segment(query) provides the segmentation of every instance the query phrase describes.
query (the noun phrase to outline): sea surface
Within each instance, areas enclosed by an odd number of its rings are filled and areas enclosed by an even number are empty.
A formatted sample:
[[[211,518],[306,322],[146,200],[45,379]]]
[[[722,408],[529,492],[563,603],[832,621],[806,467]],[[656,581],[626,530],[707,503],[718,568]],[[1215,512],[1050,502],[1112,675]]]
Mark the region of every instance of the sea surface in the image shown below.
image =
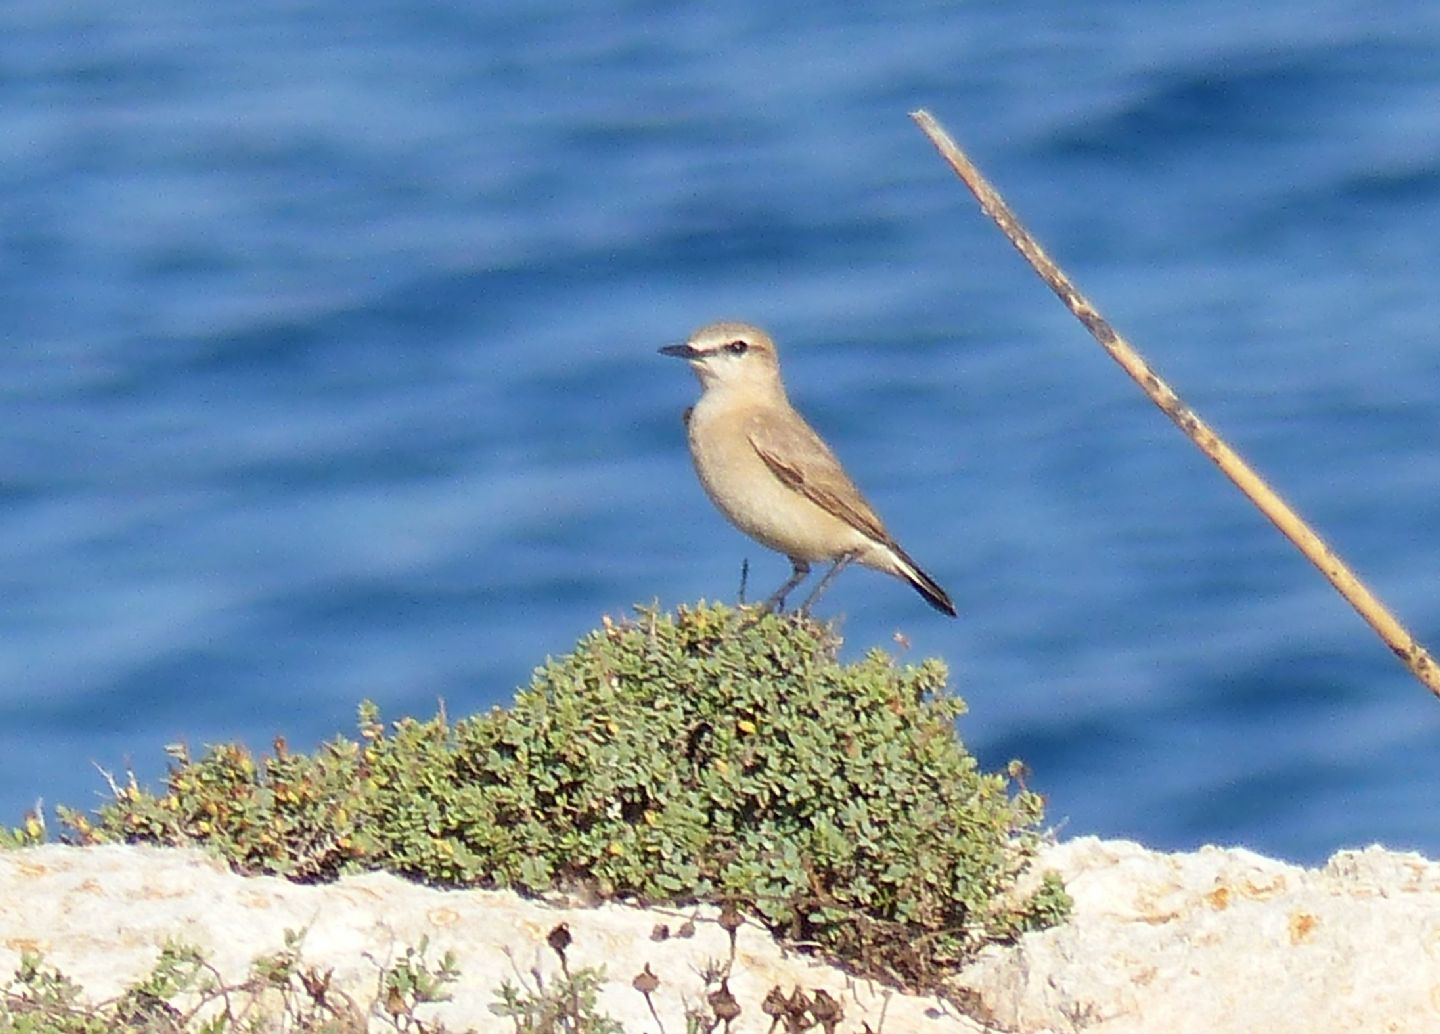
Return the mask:
[[[788,564],[737,534],[712,510],[690,470],[679,418],[698,390],[687,369],[655,351],[715,318],[751,319],[776,334],[794,401],[830,441],[903,544],[958,601],[958,621],[936,614],[903,584],[860,569],[841,576],[820,609],[843,622],[847,657],[880,645],[911,659],[942,656],[971,708],[959,731],[988,767],[1023,758],[1060,834],[1129,837],[1163,849],[1234,843],[1304,863],[1374,841],[1440,856],[1440,706],[1320,577],[1133,386],[1013,252],[907,116],[924,107],[941,120],[1097,305],[1191,404],[1310,520],[1424,643],[1440,649],[1440,13],[1434,1],[1143,3],[686,4],[331,0],[115,4],[25,0],[0,7],[0,820],[12,825],[37,802],[93,807],[127,771],[156,786],[170,742],[313,745],[353,730],[357,702],[373,698],[389,718],[490,709],[607,614],[735,594],[746,558],[755,596],[782,580]]]

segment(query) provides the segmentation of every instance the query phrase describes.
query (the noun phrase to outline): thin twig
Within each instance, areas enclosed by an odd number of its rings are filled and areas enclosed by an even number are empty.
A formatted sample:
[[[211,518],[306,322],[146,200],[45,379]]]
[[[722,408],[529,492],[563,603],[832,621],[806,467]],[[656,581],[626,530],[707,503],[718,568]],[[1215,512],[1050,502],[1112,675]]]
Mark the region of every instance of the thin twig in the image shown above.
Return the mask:
[[[1430,691],[1440,698],[1440,669],[1428,653],[1329,547],[1154,371],[1099,313],[1046,254],[998,194],[931,115],[922,109],[910,115],[973,194],[983,209],[1052,290],[1144,392],[1237,487],[1309,559],[1410,670]]]

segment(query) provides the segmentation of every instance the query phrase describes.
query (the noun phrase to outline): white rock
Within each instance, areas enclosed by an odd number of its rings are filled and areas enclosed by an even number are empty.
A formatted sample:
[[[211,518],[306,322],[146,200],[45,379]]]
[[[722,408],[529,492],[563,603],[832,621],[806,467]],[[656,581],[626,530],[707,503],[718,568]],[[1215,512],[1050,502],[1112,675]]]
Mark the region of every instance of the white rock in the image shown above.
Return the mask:
[[[883,1034],[946,1034],[1005,1029],[1034,1034],[1317,1034],[1429,1034],[1440,1031],[1440,863],[1376,848],[1337,854],[1323,870],[1307,870],[1234,848],[1167,856],[1130,843],[1083,838],[1047,849],[1041,863],[1062,873],[1077,904],[1072,922],[987,952],[958,978],[988,1009],[996,1026],[985,1028],[934,999],[895,994],[783,950],[752,923],[741,927],[731,987],[743,1010],[734,1034],[768,1032],[771,1023],[758,1006],[770,987],[824,989],[844,1004],[843,1032],[860,1031],[862,1021]],[[701,910],[693,938],[673,936],[690,913],[625,907],[555,908],[500,892],[431,890],[381,873],[351,877],[330,885],[298,886],[275,878],[241,878],[199,852],[119,847],[79,849],[49,846],[0,854],[0,970],[12,969],[23,948],[36,950],[101,1000],[148,971],[160,949],[171,937],[194,943],[231,980],[242,977],[255,957],[281,949],[285,930],[307,930],[302,949],[307,963],[334,970],[337,983],[359,999],[373,999],[379,970],[428,935],[433,959],[454,950],[462,975],[452,1001],[420,1012],[457,1030],[506,1031],[512,1026],[489,1011],[501,981],[556,977],[559,963],[544,940],[556,923],[567,922],[574,940],[568,952],[571,967],[605,966],[602,1008],[634,1034],[660,1030],[631,981],[647,961],[662,981],[653,998],[666,1032],[683,1032],[685,1007],[703,1001],[705,967],[729,957],[729,942],[712,909]],[[656,923],[667,923],[673,935],[662,943],[650,939]]]
[[[274,877],[240,877],[201,852],[139,847],[42,847],[0,853],[0,973],[12,971],[23,949],[42,951],[46,961],[79,983],[95,1002],[109,998],[149,970],[168,938],[197,945],[228,981],[242,979],[254,958],[281,950],[286,930],[306,930],[301,953],[308,964],[335,969],[335,983],[356,998],[374,1000],[379,970],[428,935],[431,961],[453,950],[462,976],[450,1002],[420,1008],[418,1015],[458,1031],[509,1032],[514,1026],[490,1011],[502,981],[532,981],[532,968],[552,982],[559,973],[558,959],[545,942],[557,923],[567,923],[574,941],[567,952],[570,969],[603,965],[608,976],[600,1006],[631,1034],[660,1030],[644,999],[630,984],[647,961],[661,982],[652,997],[667,1034],[684,1034],[686,1005],[703,1005],[707,989],[700,973],[731,955],[728,935],[716,924],[716,909],[700,909],[692,938],[673,935],[695,910],[648,910],[611,904],[593,908],[556,908],[506,892],[430,889],[380,872],[345,878],[333,884],[299,886]],[[728,986],[743,1009],[733,1034],[761,1034],[771,1027],[759,1005],[771,987],[824,989],[844,1005],[843,1031],[857,1031],[865,1021],[875,1030],[968,1034],[982,1029],[934,999],[902,996],[785,951],[751,921],[737,930],[737,955]],[[668,924],[673,936],[658,943],[650,938],[658,922]]]
[[[1130,843],[1084,838],[1054,846],[1042,854],[1041,864],[1060,871],[1075,901],[1074,920],[1061,927],[1027,936],[1015,947],[990,950],[962,976],[1003,1026],[1026,1032],[1084,1030],[1088,1034],[1305,1034],[1433,1034],[1440,1031],[1440,864],[1378,847],[1337,853],[1321,870],[1307,870],[1238,849],[1204,848],[1195,853],[1167,855]]]

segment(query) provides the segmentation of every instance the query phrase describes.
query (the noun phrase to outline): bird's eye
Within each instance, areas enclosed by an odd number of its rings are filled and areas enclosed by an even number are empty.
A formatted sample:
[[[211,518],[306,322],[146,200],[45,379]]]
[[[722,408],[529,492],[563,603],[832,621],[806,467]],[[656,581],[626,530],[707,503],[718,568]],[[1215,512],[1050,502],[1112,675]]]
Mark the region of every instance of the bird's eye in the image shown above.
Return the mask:
[[[743,340],[735,340],[725,345],[724,348],[728,353],[735,355],[741,355],[748,351],[749,346],[747,342]]]

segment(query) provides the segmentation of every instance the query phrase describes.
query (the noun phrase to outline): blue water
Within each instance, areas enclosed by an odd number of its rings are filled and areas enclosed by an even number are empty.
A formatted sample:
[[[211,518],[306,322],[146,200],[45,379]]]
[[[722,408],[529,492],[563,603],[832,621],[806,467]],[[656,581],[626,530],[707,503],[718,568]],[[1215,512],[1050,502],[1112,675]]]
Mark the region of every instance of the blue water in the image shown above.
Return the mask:
[[[1012,252],[906,116],[933,109],[1095,301],[1197,410],[1274,482],[1430,647],[1440,649],[1440,291],[1440,8],[1432,3],[898,4],[868,14],[852,5],[489,4],[21,2],[0,10],[0,810],[9,823],[34,802],[96,804],[107,771],[157,779],[166,743],[285,738],[299,748],[352,729],[356,702],[373,697],[390,717],[488,709],[600,619],[640,601],[732,597],[747,556],[756,593],[778,584],[788,566],[728,529],[693,480],[678,420],[696,385],[655,349],[720,316],[760,321],[778,336],[796,402],[825,433],[908,550],[953,594],[962,619],[940,617],[904,586],[863,570],[840,578],[822,609],[843,619],[851,656],[907,636],[910,657],[943,656],[972,708],[961,733],[990,767],[1023,757],[1063,833],[1135,837],[1160,848],[1236,843],[1304,862],[1371,840],[1440,854],[1440,707],[1313,571],[1132,386]]]

